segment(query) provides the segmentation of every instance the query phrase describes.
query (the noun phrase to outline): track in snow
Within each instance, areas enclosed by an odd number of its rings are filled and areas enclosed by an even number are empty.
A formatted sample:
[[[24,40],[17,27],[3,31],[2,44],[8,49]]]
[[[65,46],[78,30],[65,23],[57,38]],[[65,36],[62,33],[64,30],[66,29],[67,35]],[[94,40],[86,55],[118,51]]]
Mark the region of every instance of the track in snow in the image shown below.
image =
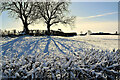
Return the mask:
[[[94,48],[95,46],[91,44],[89,44],[85,42],[79,41],[68,39],[51,36],[51,37],[49,36],[39,37],[23,36],[22,36],[6,43],[2,44],[2,54],[4,55],[13,56],[14,54],[18,54],[19,58],[22,55],[30,54],[35,55],[33,54],[41,53],[41,55],[45,53],[47,53],[46,55],[52,54],[57,56],[64,55],[68,55],[72,53],[73,54],[75,52],[81,52],[79,51],[83,52],[84,50],[85,49],[90,48]]]

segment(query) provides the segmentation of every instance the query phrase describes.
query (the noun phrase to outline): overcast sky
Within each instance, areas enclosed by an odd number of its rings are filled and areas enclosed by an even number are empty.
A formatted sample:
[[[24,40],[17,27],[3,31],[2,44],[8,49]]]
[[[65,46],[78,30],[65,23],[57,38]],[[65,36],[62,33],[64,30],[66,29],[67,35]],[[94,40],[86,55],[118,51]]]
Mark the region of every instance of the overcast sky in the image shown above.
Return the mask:
[[[70,27],[66,27],[62,25],[54,26],[51,27],[51,29],[56,30],[59,28],[58,26],[60,26],[60,28],[64,31],[74,31],[80,33],[81,31],[85,32],[89,30],[91,30],[93,32],[114,32],[118,30],[118,2],[72,2],[69,7],[70,13],[71,15],[76,16],[75,24],[74,27],[76,28],[71,29]],[[23,26],[21,21],[19,20],[14,19],[9,17],[7,13],[7,12],[8,11],[4,12],[0,15],[0,23],[2,23],[1,27],[0,28],[5,29],[11,29],[9,30],[14,29],[21,30],[23,29],[22,25]],[[29,29],[46,29],[45,24],[41,23],[35,25],[31,25],[30,24]]]

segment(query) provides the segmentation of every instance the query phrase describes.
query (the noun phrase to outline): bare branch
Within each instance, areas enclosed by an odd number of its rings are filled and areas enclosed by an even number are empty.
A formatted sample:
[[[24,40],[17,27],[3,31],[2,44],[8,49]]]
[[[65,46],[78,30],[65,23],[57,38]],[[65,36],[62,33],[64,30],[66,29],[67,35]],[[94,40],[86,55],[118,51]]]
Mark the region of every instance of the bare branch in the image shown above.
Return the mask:
[[[68,11],[69,2],[54,2],[50,1],[52,2],[40,2],[39,4],[39,2],[36,4],[37,8],[36,6],[37,10],[37,13],[41,14],[39,16],[41,17],[42,15],[43,20],[45,23],[46,25],[47,23],[48,32],[50,32],[50,27],[55,24],[61,23],[62,24],[72,24],[74,22],[74,18],[72,17],[67,17],[66,13],[70,11]]]
[[[11,14],[12,18],[14,16],[16,16],[16,18],[20,18],[22,22],[24,27],[23,26],[24,30],[24,31],[28,31],[28,25],[31,24],[37,20],[36,15],[37,14],[38,16],[38,13],[34,13],[37,11],[35,11],[34,2],[24,2],[20,1],[22,2],[3,2],[0,7],[0,11],[3,12],[3,11],[7,11]]]

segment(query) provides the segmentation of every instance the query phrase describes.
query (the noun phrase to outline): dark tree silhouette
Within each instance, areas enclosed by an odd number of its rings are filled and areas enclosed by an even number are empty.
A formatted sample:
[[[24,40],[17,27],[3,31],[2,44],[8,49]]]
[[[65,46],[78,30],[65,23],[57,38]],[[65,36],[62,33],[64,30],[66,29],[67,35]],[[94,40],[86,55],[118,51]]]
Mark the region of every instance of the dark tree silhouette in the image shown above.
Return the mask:
[[[16,19],[20,18],[23,24],[23,29],[24,27],[23,31],[27,34],[29,33],[28,25],[33,23],[36,19],[35,15],[37,15],[34,9],[35,9],[34,4],[36,3],[30,2],[12,2],[8,1],[10,2],[4,2],[0,3],[0,10],[1,12],[6,11],[7,11],[11,14],[9,15],[16,18]]]
[[[67,13],[69,13],[68,7],[70,3],[68,2],[56,2],[50,1],[52,2],[38,2],[36,5],[37,10],[39,14],[39,17],[43,16],[42,17],[43,20],[47,26],[48,32],[49,35],[50,33],[50,28],[52,25],[60,23],[65,24],[69,24],[69,25],[73,24],[74,20],[75,17],[71,16],[72,17],[68,16],[67,17]]]

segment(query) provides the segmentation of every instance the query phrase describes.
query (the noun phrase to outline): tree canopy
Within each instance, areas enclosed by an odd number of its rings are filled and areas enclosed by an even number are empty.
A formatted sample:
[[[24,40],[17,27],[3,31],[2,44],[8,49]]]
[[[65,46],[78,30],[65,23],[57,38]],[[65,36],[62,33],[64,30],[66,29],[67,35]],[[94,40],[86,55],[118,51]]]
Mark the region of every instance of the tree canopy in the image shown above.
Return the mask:
[[[67,13],[69,13],[68,7],[70,3],[68,2],[55,2],[52,1],[48,2],[42,2],[38,3],[40,2],[36,3],[36,8],[38,9],[36,9],[40,15],[38,16],[42,17],[42,18],[46,25],[47,25],[48,33],[50,33],[50,27],[55,24],[61,23],[62,24],[67,24],[72,25],[74,21],[75,17],[73,16],[67,16]]]
[[[3,12],[3,11],[7,11],[11,14],[9,15],[16,18],[20,18],[23,24],[23,28],[25,29],[23,29],[25,33],[28,33],[29,32],[28,25],[33,23],[34,21],[35,23],[37,13],[36,13],[34,9],[35,9],[34,4],[36,3],[32,2],[2,2],[0,7],[0,11]]]

